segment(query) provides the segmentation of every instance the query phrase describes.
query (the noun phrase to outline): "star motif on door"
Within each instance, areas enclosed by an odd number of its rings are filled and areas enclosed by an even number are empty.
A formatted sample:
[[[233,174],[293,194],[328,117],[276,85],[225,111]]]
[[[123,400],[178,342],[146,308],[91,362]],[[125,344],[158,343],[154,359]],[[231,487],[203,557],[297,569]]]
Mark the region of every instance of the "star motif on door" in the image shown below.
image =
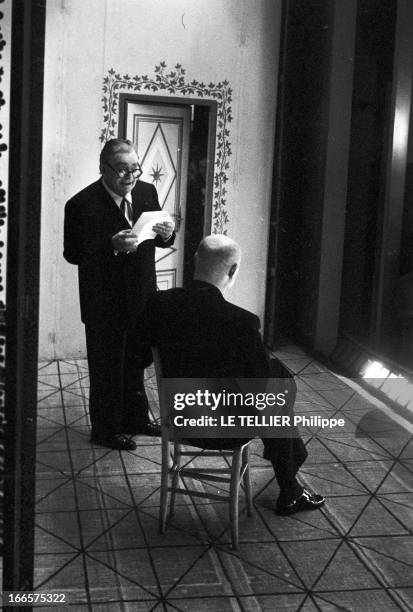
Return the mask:
[[[156,167],[157,168],[152,167],[152,172],[150,175],[152,178],[152,182],[156,184],[156,185],[161,181],[161,177],[165,176],[164,175],[162,171],[162,165],[160,168],[158,163],[157,162]]]

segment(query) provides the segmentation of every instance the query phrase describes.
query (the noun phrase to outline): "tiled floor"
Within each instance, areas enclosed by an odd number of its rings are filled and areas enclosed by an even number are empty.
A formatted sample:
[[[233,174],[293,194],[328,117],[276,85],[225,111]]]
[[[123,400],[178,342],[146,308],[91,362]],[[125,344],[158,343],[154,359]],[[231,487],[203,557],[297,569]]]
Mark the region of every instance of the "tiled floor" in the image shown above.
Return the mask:
[[[164,536],[159,534],[157,522],[159,490],[160,440],[140,436],[136,452],[120,452],[90,445],[87,409],[88,377],[86,361],[57,361],[40,364],[38,433],[35,589],[65,593],[67,606],[56,605],[51,609],[85,611],[148,611],[233,612],[342,610],[375,611],[413,610],[413,440],[410,432],[395,424],[343,382],[298,349],[291,348],[277,353],[298,375],[299,393],[295,412],[345,418],[345,431],[326,432],[310,426],[302,431],[310,455],[300,473],[305,484],[329,497],[323,510],[281,518],[273,512],[277,491],[271,466],[261,458],[261,441],[253,442],[253,479],[255,510],[253,518],[247,518],[241,498],[240,552],[231,551],[226,505],[202,500],[194,505],[183,498]],[[147,388],[156,414],[156,391],[153,373],[148,371]]]

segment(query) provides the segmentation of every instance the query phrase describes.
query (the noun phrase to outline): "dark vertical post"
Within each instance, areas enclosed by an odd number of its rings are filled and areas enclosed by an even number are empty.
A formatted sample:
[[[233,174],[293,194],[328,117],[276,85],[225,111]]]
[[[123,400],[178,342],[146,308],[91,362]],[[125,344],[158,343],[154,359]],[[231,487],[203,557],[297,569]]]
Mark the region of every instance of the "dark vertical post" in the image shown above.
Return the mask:
[[[328,355],[336,346],[340,308],[341,272],[347,190],[347,171],[351,117],[351,103],[357,0],[285,0],[283,6],[282,35],[273,190],[268,266],[266,316],[266,342],[271,345],[280,341],[295,340],[308,347]]]
[[[12,42],[10,108],[9,171],[7,307],[6,381],[5,498],[5,533],[3,590],[30,590],[33,585],[35,458],[38,329],[39,274],[42,141],[43,79],[46,0],[14,0],[12,6]]]
[[[330,72],[330,59],[332,47],[334,15],[334,3],[329,0],[284,0],[280,79],[277,115],[277,139],[275,153],[272,214],[271,218],[272,228],[269,247],[269,269],[272,293],[267,292],[266,342],[270,343],[294,339],[307,347],[313,347],[317,314],[319,282],[326,158],[328,135]]]
[[[286,95],[285,76],[287,56],[287,48],[289,8],[289,0],[283,0],[282,6],[280,32],[280,41],[278,73],[278,91],[276,107],[276,121],[272,188],[267,267],[266,297],[264,331],[264,341],[269,346],[273,346],[277,331],[276,324],[277,310],[278,284],[277,280],[279,269],[279,240],[281,208],[281,196],[283,165],[282,159],[284,142],[284,115],[286,111],[285,99]]]
[[[356,25],[357,4],[356,0],[334,1],[331,24],[332,28],[332,37],[330,55],[328,96],[329,102],[326,111],[326,120],[327,130],[325,146],[325,159],[323,205],[320,232],[320,252],[316,310],[313,346],[319,352],[328,356],[335,348],[338,337],[340,308],[343,250],[344,243],[350,137]]]
[[[402,230],[405,182],[412,89],[413,61],[413,39],[411,35],[413,24],[413,8],[410,0],[397,0],[397,14],[391,102],[389,136],[387,144],[387,162],[385,172],[385,192],[383,216],[381,222],[374,292],[375,307],[372,318],[372,338],[374,347],[377,351],[384,347],[381,340],[386,341],[384,304],[389,303],[395,280],[399,277],[399,261]]]

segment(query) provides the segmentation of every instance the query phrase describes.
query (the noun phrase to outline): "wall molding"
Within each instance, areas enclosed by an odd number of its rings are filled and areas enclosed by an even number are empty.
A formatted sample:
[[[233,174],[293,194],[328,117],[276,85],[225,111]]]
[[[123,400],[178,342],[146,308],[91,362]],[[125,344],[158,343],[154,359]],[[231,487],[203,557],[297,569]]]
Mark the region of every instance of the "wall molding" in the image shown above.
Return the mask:
[[[230,105],[232,100],[232,90],[228,81],[207,84],[193,80],[188,82],[185,75],[186,71],[181,64],[176,64],[173,70],[168,73],[166,63],[162,60],[154,69],[153,76],[143,75],[131,76],[127,74],[123,76],[111,68],[103,80],[103,95],[102,99],[104,115],[103,120],[104,127],[101,132],[100,140],[103,144],[109,139],[116,137],[117,131],[119,103],[119,95],[126,92],[143,93],[149,96],[158,93],[170,95],[204,99],[211,99],[217,101],[217,123],[214,168],[214,182],[212,212],[212,233],[227,233],[227,227],[229,220],[227,205],[227,191],[226,184],[228,180],[229,160],[232,152],[231,148],[229,124],[232,120],[232,110]]]
[[[5,330],[4,331],[5,311],[5,290],[4,285],[5,273],[3,264],[5,249],[4,232],[6,213],[6,192],[0,179],[0,234],[1,238],[0,243],[0,365],[1,369],[0,382],[1,386],[0,403],[0,410],[3,411],[4,407],[4,400],[3,396],[4,386],[4,374],[3,376],[4,360]],[[6,103],[5,95],[3,89],[3,78],[5,70],[3,52],[6,43],[1,25],[1,21],[4,17],[3,11],[0,11],[0,60],[1,64],[0,69],[0,110],[4,107]],[[4,142],[3,127],[0,122],[0,156],[1,158],[8,148],[6,143]],[[0,0],[0,5],[2,4],[4,0]]]
[[[4,286],[5,272],[3,263],[6,247],[4,239],[4,233],[6,213],[6,192],[0,179],[0,288],[0,545],[3,549],[3,512],[4,478],[4,437],[5,415],[5,344],[6,340],[5,317],[6,310],[5,301],[5,290]],[[3,52],[6,43],[1,26],[1,21],[5,15],[0,10],[0,109],[3,108],[6,102],[3,90],[3,78],[5,70]],[[3,131],[3,127],[0,123],[0,157],[2,157],[4,152],[8,149],[7,145],[4,141]],[[0,0],[0,6],[4,1]]]

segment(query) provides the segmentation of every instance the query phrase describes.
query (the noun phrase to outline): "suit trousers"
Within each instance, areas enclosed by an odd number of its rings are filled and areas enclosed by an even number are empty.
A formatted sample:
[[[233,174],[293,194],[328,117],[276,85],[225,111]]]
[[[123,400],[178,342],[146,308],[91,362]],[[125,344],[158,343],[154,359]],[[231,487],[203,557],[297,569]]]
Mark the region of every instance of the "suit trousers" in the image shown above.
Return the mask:
[[[290,436],[286,438],[262,438],[264,449],[263,457],[271,462],[280,491],[279,499],[280,503],[286,503],[301,493],[302,487],[297,481],[296,476],[299,469],[304,462],[308,455],[305,445],[300,436],[298,430],[295,426],[290,432]],[[283,388],[287,387],[289,394],[289,401],[286,406],[284,414],[289,416],[292,421],[294,417],[294,405],[297,392],[297,388],[293,375],[284,364],[276,359],[270,359],[270,377],[283,379]],[[211,439],[196,439],[188,440],[189,443],[202,448],[217,449],[229,449],[245,443],[250,439],[237,439],[233,438]]]
[[[262,438],[264,449],[263,457],[271,462],[280,491],[279,497],[280,503],[286,503],[292,498],[296,497],[302,490],[302,486],[297,482],[296,476],[299,469],[304,462],[308,455],[305,445],[297,433],[297,437],[279,438]],[[250,440],[249,438],[244,439],[230,438],[217,439],[209,438],[202,439],[189,439],[185,441],[189,444],[205,449],[224,450],[231,449],[244,444]]]
[[[141,352],[142,345],[136,332],[126,331],[115,325],[99,323],[85,326],[90,385],[89,411],[93,437],[104,439],[119,433],[133,432],[148,423],[148,404],[144,388],[144,370]]]

